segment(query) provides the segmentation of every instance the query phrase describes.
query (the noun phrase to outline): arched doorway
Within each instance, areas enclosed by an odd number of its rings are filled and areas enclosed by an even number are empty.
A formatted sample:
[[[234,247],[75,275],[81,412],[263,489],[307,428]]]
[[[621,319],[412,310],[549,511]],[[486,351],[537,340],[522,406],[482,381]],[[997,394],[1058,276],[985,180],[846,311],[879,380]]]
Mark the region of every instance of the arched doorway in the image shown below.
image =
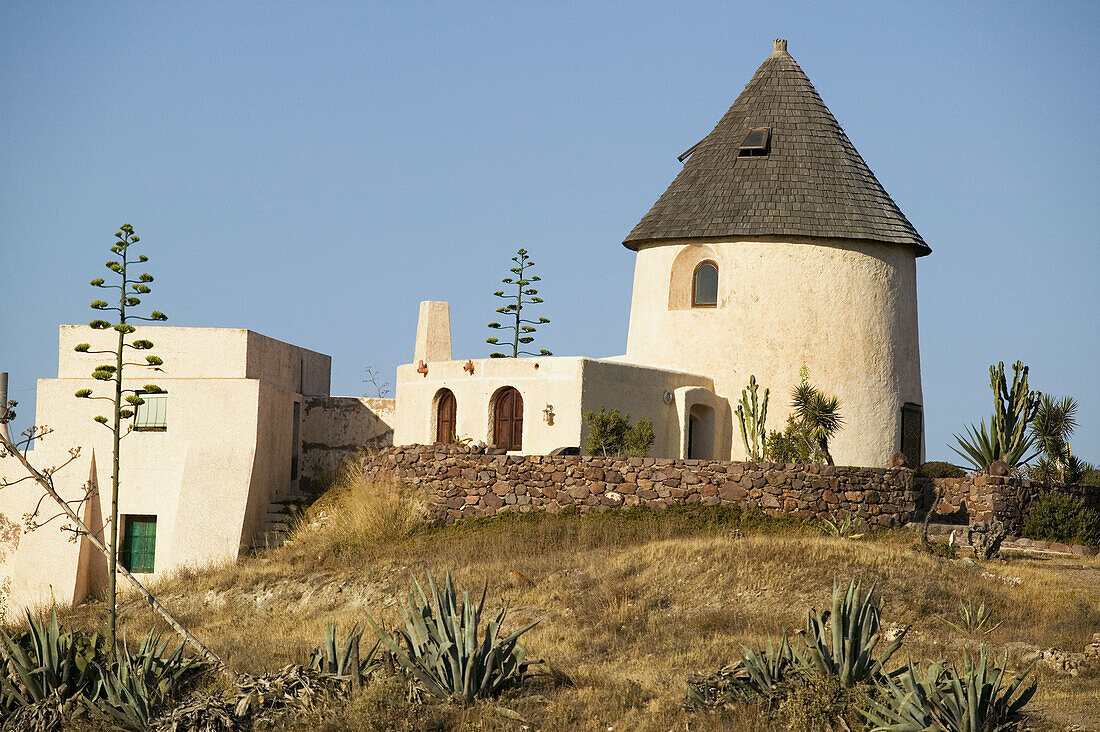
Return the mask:
[[[494,399],[493,408],[493,443],[495,447],[513,451],[522,449],[523,415],[523,400],[518,390],[512,387],[506,387],[497,393]]]
[[[690,407],[688,416],[687,433],[687,446],[686,457],[692,459],[715,459],[715,413],[713,409],[703,404],[695,404]]]
[[[457,407],[455,395],[448,389],[442,389],[437,396],[436,423],[436,443],[450,443],[456,440],[456,417]]]

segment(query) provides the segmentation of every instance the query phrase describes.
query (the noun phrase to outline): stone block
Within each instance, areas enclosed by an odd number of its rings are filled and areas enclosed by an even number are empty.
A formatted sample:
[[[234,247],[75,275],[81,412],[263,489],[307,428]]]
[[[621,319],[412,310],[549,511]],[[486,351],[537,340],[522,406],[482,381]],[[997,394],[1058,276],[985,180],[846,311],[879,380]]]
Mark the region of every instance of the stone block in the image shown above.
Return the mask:
[[[576,500],[580,500],[589,496],[590,492],[588,487],[584,485],[577,485],[570,488],[566,491],[570,497]]]
[[[747,497],[747,492],[737,483],[733,481],[728,481],[719,489],[719,494],[722,500],[729,502],[739,502]]]

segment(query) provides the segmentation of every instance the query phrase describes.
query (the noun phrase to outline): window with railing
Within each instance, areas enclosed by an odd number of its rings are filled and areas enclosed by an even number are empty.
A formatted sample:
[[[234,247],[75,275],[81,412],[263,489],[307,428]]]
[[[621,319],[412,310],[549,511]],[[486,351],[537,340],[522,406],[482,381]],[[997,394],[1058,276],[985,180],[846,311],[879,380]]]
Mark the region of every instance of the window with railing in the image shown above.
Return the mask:
[[[167,431],[167,414],[168,394],[163,392],[159,393],[137,392],[143,403],[136,406],[133,424],[134,431]]]

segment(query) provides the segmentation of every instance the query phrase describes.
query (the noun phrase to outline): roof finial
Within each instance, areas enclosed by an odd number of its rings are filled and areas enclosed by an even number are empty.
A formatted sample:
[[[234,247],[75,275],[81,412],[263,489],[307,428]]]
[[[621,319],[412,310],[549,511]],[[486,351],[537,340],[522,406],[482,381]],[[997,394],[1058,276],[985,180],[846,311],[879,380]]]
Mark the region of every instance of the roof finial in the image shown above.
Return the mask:
[[[773,41],[773,53],[787,53],[787,41],[784,39],[777,39]]]

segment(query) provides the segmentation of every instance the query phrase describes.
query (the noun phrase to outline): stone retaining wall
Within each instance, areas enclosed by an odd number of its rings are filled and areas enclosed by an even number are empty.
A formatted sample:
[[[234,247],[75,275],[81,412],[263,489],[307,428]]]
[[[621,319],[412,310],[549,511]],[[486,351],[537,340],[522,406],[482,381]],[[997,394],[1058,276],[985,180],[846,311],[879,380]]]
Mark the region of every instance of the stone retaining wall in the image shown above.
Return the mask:
[[[760,509],[772,515],[792,515],[808,519],[832,516],[847,512],[870,523],[883,526],[901,526],[911,520],[919,497],[911,470],[644,458],[604,458],[584,456],[522,456],[485,454],[463,446],[423,445],[389,447],[363,460],[366,474],[376,479],[395,478],[426,491],[435,518],[450,522],[467,516],[490,516],[509,511],[605,510],[619,506],[735,505],[745,509]]]
[[[1021,532],[1033,500],[1044,493],[1061,492],[1083,498],[1087,507],[1100,510],[1100,487],[1079,485],[1045,484],[1019,478],[979,475],[970,475],[963,478],[918,479],[917,486],[921,496],[920,509],[931,504],[937,487],[943,490],[942,498],[933,509],[938,516],[935,520],[966,525],[994,519],[1002,521],[1013,535],[1017,535]]]

